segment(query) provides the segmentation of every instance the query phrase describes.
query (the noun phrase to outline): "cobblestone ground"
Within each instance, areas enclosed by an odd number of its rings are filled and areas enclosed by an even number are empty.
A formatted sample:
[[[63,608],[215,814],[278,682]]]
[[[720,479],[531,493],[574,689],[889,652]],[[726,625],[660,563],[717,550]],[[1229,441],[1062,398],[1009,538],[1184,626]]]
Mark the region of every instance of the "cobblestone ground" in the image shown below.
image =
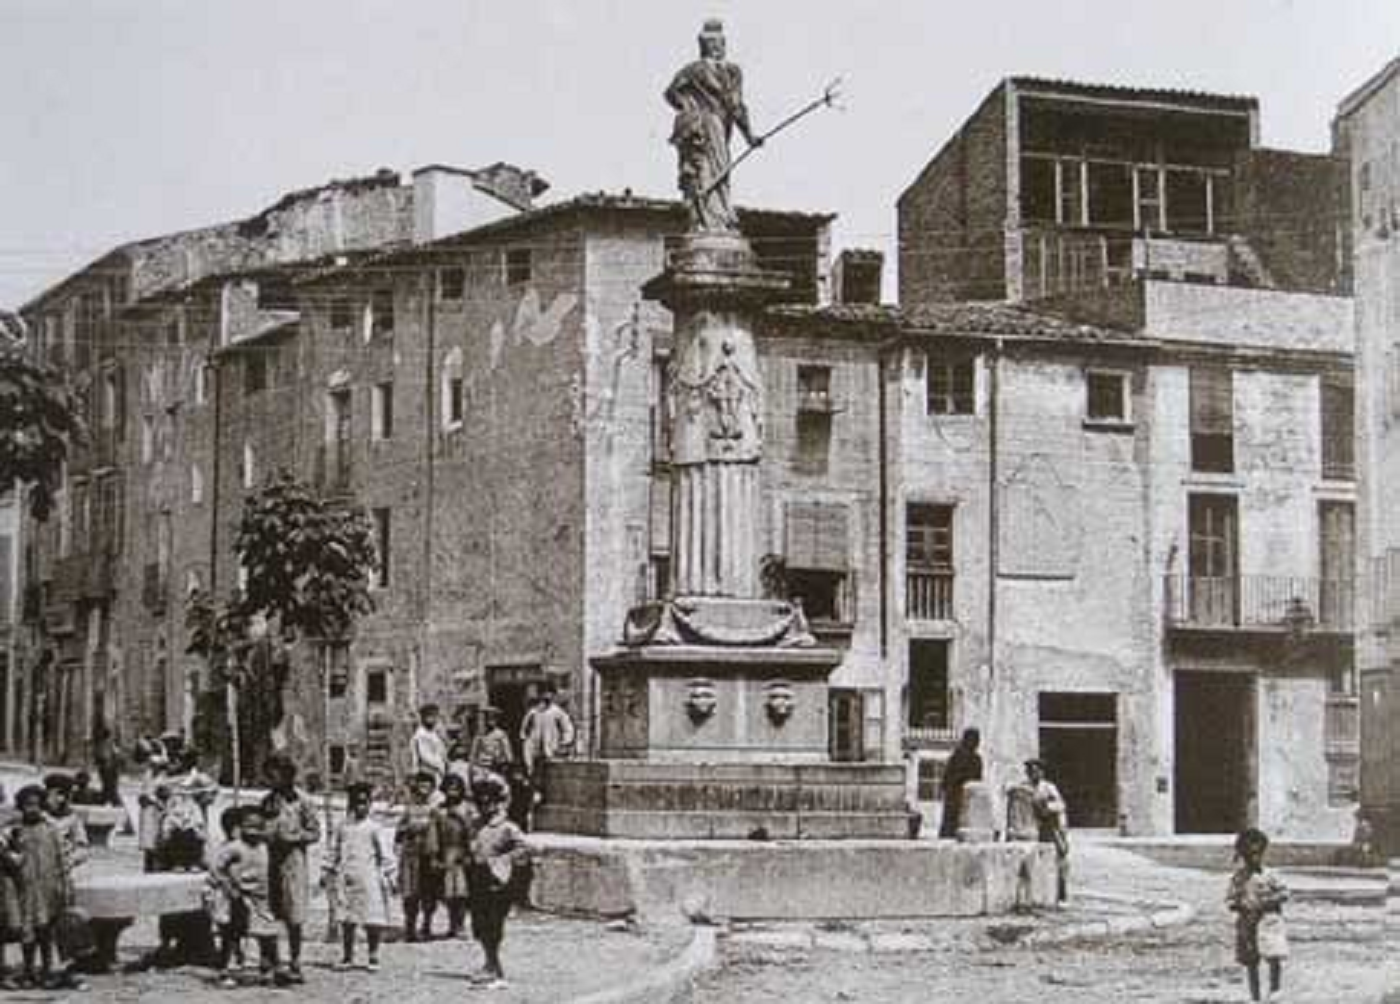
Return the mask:
[[[901,937],[857,936],[844,924],[817,931],[816,948],[785,948],[781,931],[766,932],[774,944],[743,936],[725,939],[722,967],[705,976],[691,994],[691,1004],[823,1004],[827,1002],[876,1002],[886,1004],[963,1000],[986,1004],[1084,1004],[1107,1001],[1141,1004],[1221,1004],[1247,1000],[1241,970],[1233,962],[1233,921],[1223,905],[1225,874],[1157,867],[1134,855],[1105,847],[1079,844],[1075,873],[1078,887],[1149,899],[1186,901],[1197,909],[1196,920],[1183,926],[1140,934],[1034,947],[1019,943],[1021,931],[1064,924],[1068,919],[904,925]],[[1293,955],[1285,967],[1285,999],[1296,1004],[1373,1004],[1382,1000],[1388,952],[1383,933],[1383,912],[1378,902],[1339,902],[1319,891],[1327,882],[1298,874],[1299,898],[1288,910]],[[883,952],[918,939],[932,940],[930,950]]]

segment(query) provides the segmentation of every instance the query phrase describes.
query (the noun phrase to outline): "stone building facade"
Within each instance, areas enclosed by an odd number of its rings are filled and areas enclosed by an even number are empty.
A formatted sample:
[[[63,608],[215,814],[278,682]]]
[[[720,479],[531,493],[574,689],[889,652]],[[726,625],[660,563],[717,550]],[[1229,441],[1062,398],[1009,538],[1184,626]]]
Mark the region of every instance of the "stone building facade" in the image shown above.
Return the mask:
[[[290,193],[264,211],[246,219],[124,245],[46,290],[22,308],[33,351],[65,372],[83,402],[92,436],[71,458],[55,514],[47,523],[25,526],[22,658],[7,711],[13,745],[40,760],[78,761],[87,756],[96,730],[110,727],[126,742],[143,733],[192,729],[201,688],[198,665],[185,653],[184,598],[195,585],[214,585],[219,539],[212,529],[222,522],[225,535],[236,515],[215,517],[215,505],[237,481],[241,453],[229,469],[215,443],[227,437],[217,403],[222,354],[233,342],[267,336],[268,329],[295,319],[284,300],[260,307],[256,281],[277,267],[404,245],[442,235],[431,230],[517,211],[543,184],[531,173],[498,164],[479,173],[436,167],[417,172],[409,184],[391,170]],[[267,284],[282,292],[290,275]]]
[[[1352,201],[1347,218],[1353,238],[1356,306],[1357,369],[1359,574],[1371,601],[1359,607],[1358,663],[1363,699],[1362,804],[1388,853],[1400,853],[1400,700],[1400,650],[1396,646],[1395,626],[1400,620],[1400,521],[1392,515],[1395,492],[1400,489],[1400,357],[1400,236],[1400,153],[1400,60],[1394,60],[1341,102],[1334,123],[1334,145],[1350,161]]]
[[[1040,360],[1025,374],[1003,357],[1001,379],[990,380],[988,354],[933,370],[939,394],[927,404],[935,448],[914,451],[921,459],[949,452],[960,423],[967,425],[963,450],[915,490],[956,495],[983,463],[981,494],[953,512],[986,545],[976,622],[952,630],[950,678],[972,695],[979,677],[998,680],[979,701],[963,695],[958,725],[989,723],[994,756],[1009,771],[1018,758],[1039,753],[1066,782],[1074,822],[1144,832],[1231,831],[1249,821],[1300,838],[1347,836],[1356,799],[1358,702],[1353,674],[1355,499],[1349,238],[1336,221],[1348,188],[1344,159],[1259,149],[1255,99],[1015,78],[999,85],[900,198],[901,296],[906,312],[954,298],[1011,300],[1124,333],[1139,351]],[[995,424],[983,411],[992,384],[1006,388],[1008,416]]]

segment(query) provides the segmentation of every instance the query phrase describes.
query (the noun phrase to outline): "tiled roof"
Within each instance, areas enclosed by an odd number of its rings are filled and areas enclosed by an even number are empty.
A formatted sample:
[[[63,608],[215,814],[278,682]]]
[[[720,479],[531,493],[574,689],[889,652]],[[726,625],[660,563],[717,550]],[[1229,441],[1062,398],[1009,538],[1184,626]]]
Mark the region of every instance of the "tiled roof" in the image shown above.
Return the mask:
[[[1150,101],[1191,104],[1246,112],[1257,109],[1259,104],[1257,97],[1245,95],[1230,95],[1186,89],[1146,88],[1027,76],[1009,77],[1009,82],[1018,88],[1030,91],[1050,91],[1094,98],[1131,101]]]
[[[1023,341],[1075,343],[1080,344],[1149,346],[1153,341],[1136,332],[1074,322],[1023,306],[991,301],[933,303],[911,307],[859,304],[818,306],[798,305],[778,305],[769,308],[768,315],[775,318],[873,327],[888,335],[957,337],[984,337]]]

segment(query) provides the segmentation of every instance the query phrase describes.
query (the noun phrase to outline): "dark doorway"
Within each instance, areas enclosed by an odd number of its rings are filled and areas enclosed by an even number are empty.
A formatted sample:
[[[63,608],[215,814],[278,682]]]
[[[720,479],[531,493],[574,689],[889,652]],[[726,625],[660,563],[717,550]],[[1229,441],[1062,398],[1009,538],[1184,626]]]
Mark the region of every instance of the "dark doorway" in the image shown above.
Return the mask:
[[[517,665],[504,667],[488,667],[486,674],[489,704],[501,710],[500,724],[510,738],[517,761],[522,759],[523,751],[520,739],[521,728],[526,714],[537,696],[544,688],[546,677],[542,667],[535,665]]]
[[[1253,787],[1253,678],[1244,674],[1180,671],[1175,674],[1175,811],[1177,833],[1230,833],[1249,825],[1250,818],[1250,793]]]
[[[1114,693],[1047,693],[1039,694],[1039,732],[1040,758],[1045,761],[1050,779],[1057,785],[1066,802],[1069,826],[1087,828],[1112,828],[1118,825],[1117,756],[1117,701]]]

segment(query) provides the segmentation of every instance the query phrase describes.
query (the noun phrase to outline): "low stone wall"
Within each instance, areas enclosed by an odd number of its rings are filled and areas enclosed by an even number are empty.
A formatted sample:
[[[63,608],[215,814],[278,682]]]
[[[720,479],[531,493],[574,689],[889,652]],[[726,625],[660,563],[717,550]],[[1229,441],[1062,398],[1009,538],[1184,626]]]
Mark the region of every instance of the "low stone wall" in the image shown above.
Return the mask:
[[[694,763],[616,760],[564,761],[549,765],[546,781],[547,799],[535,818],[540,830],[589,836],[637,839],[743,839],[759,831],[771,839],[901,838],[908,832],[903,768],[897,765],[833,764]]]
[[[869,919],[997,915],[1025,908],[1055,905],[1057,864],[1049,845],[1016,843],[969,845],[924,841],[853,840],[784,842],[714,841],[634,841],[537,834],[533,838],[538,849],[532,904],[543,911],[606,917],[633,916],[645,922],[670,922],[701,917],[719,920]]]

